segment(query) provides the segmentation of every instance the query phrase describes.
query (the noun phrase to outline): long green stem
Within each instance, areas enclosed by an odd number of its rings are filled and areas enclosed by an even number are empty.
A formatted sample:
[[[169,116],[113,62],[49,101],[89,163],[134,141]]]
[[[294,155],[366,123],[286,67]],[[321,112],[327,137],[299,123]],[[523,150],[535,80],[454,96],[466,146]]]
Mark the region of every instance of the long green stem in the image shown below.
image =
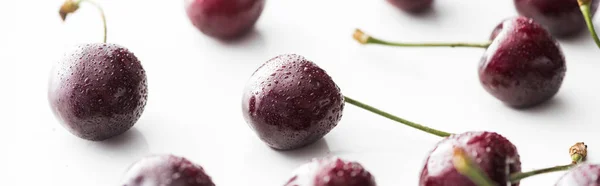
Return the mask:
[[[101,18],[103,22],[103,32],[104,36],[103,41],[105,44],[107,41],[107,28],[106,17],[103,9],[100,5],[95,2],[91,0],[81,0],[79,1],[84,1],[89,3],[96,7],[100,13],[101,14]]]
[[[576,165],[577,164],[570,164],[566,165],[558,166],[548,168],[533,170],[534,171],[515,173],[510,175],[510,181],[513,183],[517,182],[525,178],[540,174],[548,173],[552,172],[563,171],[567,170]]]
[[[442,137],[446,137],[451,135],[451,133],[449,133],[430,128],[416,123],[406,120],[391,114],[380,110],[366,104],[360,102],[349,97],[345,96],[344,97],[346,102],[374,113],[387,118],[398,122],[414,128],[434,135]]]
[[[106,17],[103,9],[100,5],[95,2],[91,0],[67,0],[61,7],[59,13],[64,22],[64,20],[66,20],[67,15],[74,12],[78,10],[79,8],[80,3],[85,1],[97,8],[100,13],[102,21],[103,21],[103,30],[104,34],[103,41],[105,44],[107,41],[107,28]]]
[[[582,142],[578,142],[570,148],[569,152],[570,152],[571,159],[572,163],[570,164],[552,167],[534,170],[533,171],[516,173],[511,174],[509,179],[511,183],[515,183],[518,182],[523,179],[529,177],[536,175],[547,173],[567,170],[575,166],[579,163],[582,162],[587,155],[587,145],[586,145]]]
[[[467,177],[479,186],[494,186],[496,185],[482,170],[466,153],[462,148],[457,147],[454,149],[453,160],[453,164],[456,170],[461,174]]]
[[[482,43],[429,43],[413,43],[395,42],[391,42],[376,38],[364,33],[364,32],[359,29],[356,29],[352,37],[357,41],[362,44],[377,44],[389,46],[406,47],[463,47],[482,48],[486,48],[491,45],[491,41],[486,42]]]
[[[582,13],[586,23],[589,31],[597,46],[600,48],[600,40],[596,32],[592,21],[591,10],[590,5],[591,7],[591,0],[578,0],[579,6],[580,4],[580,9]]]

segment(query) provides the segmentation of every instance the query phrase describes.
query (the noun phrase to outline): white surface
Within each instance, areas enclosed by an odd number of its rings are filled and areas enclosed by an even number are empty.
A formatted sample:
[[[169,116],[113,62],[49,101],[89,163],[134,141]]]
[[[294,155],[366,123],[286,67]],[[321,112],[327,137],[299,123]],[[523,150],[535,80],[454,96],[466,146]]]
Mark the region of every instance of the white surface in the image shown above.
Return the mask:
[[[503,134],[518,147],[525,171],[569,162],[568,147],[578,141],[585,141],[590,147],[590,161],[600,163],[598,135],[600,106],[598,76],[600,52],[586,33],[572,40],[560,40],[568,62],[566,78],[559,94],[545,105],[530,110],[514,110],[503,105],[483,90],[478,81],[476,70],[483,49],[404,49],[374,46],[361,46],[351,39],[352,29],[359,27],[370,33],[387,39],[413,41],[484,41],[500,20],[516,14],[511,1],[437,0],[434,13],[420,17],[410,16],[397,10],[382,0],[371,1],[357,0],[268,0],[266,8],[253,33],[241,41],[227,44],[206,37],[192,27],[184,13],[182,1],[172,0],[99,0],[107,12],[109,28],[108,40],[128,47],[140,58],[148,74],[149,101],[143,116],[131,131],[120,137],[102,143],[85,141],[75,137],[62,128],[52,114],[47,102],[47,79],[50,68],[71,46],[80,43],[101,41],[101,21],[95,9],[86,4],[63,25],[56,12],[63,0],[2,0],[0,4],[0,59],[1,63],[0,120],[0,175],[3,185],[21,185],[104,186],[117,185],[127,166],[143,156],[158,153],[171,153],[184,156],[204,166],[217,185],[223,186],[246,185],[282,186],[296,167],[312,158],[331,154],[360,162],[374,174],[379,185],[417,185],[420,172],[427,154],[440,138],[400,125],[381,117],[348,105],[339,126],[317,144],[297,151],[277,152],[265,146],[247,126],[241,114],[241,99],[243,86],[251,73],[266,60],[283,53],[298,53],[314,61],[328,72],[347,95],[408,119],[447,131],[490,130]],[[524,180],[521,185],[552,185],[562,173],[554,173]]]

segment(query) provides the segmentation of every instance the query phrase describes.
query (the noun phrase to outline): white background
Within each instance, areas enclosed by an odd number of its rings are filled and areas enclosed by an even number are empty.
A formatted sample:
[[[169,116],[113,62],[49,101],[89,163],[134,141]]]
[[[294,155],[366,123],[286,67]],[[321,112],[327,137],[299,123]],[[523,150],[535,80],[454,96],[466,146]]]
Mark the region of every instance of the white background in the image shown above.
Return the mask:
[[[484,50],[464,48],[397,48],[358,45],[350,36],[357,26],[374,35],[392,40],[415,41],[485,41],[494,27],[503,19],[516,14],[512,1],[438,0],[432,12],[419,16],[412,16],[396,9],[383,0],[368,1],[364,0],[269,0],[255,31],[240,41],[225,43],[204,36],[192,26],[185,14],[182,0],[97,0],[104,7],[108,18],[109,42],[120,44],[132,50],[141,61],[148,74],[149,100],[145,112],[135,127],[126,134],[104,142],[90,142],[75,137],[62,128],[52,114],[47,101],[47,82],[50,69],[72,46],[81,43],[102,41],[101,19],[93,7],[86,4],[64,24],[56,13],[62,0],[2,0],[0,4],[0,112],[0,175],[3,185],[113,186],[118,184],[127,166],[145,155],[167,153],[184,156],[203,166],[219,186],[247,185],[282,186],[295,168],[313,158],[330,154],[360,162],[375,175],[378,185],[416,185],[426,156],[440,138],[408,128],[348,104],[340,124],[317,144],[296,151],[277,152],[264,145],[244,122],[241,111],[241,97],[245,82],[258,66],[274,56],[286,53],[302,54],[324,68],[342,89],[344,94],[405,118],[450,132],[481,130],[495,131],[507,137],[518,147],[525,171],[569,162],[568,148],[577,141],[585,141],[590,147],[589,162],[600,161],[598,134],[600,102],[598,98],[600,71],[600,52],[586,32],[573,39],[559,40],[566,56],[568,69],[562,89],[554,99],[538,107],[521,111],[508,108],[484,91],[477,79],[477,65]],[[562,173],[554,173],[523,180],[522,185],[552,185]]]

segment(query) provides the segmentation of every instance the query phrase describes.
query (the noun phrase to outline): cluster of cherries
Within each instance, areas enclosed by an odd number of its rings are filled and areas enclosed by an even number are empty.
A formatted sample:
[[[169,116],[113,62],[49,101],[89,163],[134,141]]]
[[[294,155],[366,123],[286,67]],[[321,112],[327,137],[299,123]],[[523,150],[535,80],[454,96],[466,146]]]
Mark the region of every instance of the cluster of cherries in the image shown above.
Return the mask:
[[[546,172],[569,170],[555,185],[562,186],[584,186],[600,184],[600,165],[580,163],[585,156],[587,147],[582,143],[576,144],[571,150],[573,162],[569,164],[521,173],[521,164],[517,147],[500,134],[486,131],[473,131],[455,134],[433,129],[398,117],[343,95],[340,89],[328,74],[313,62],[300,55],[288,54],[274,57],[258,68],[249,79],[244,90],[242,106],[244,118],[249,125],[266,144],[276,150],[290,150],[304,147],[321,139],[338,124],[342,117],[345,103],[351,104],[408,126],[443,138],[430,153],[421,172],[419,186],[462,185],[507,185],[518,186],[521,179]],[[579,32],[587,26],[597,42],[591,20],[599,2],[595,0],[514,0],[515,7],[521,15],[504,20],[493,31],[488,42],[480,43],[402,43],[385,41],[368,35],[357,29],[353,37],[362,44],[377,44],[404,47],[475,47],[486,48],[479,67],[479,76],[482,85],[489,93],[509,106],[521,108],[534,106],[552,98],[559,90],[566,72],[565,58],[555,37],[569,37]],[[144,111],[148,94],[146,73],[137,57],[125,47],[116,44],[106,43],[106,21],[101,7],[89,0],[67,0],[59,10],[63,20],[78,9],[81,2],[88,2],[97,7],[103,16],[105,33],[104,42],[82,45],[69,53],[55,66],[49,85],[48,98],[54,114],[71,133],[86,140],[101,141],[121,134],[132,128]],[[193,25],[206,35],[223,40],[236,39],[251,30],[263,11],[265,0],[185,0],[185,9]],[[215,185],[203,168],[183,157],[172,155],[156,155],[143,158],[131,166],[124,177],[122,186],[211,186]],[[376,186],[375,178],[358,162],[348,161],[335,157],[323,157],[314,160],[298,168],[284,186]],[[392,4],[407,12],[419,12],[429,9],[434,0],[387,0]]]

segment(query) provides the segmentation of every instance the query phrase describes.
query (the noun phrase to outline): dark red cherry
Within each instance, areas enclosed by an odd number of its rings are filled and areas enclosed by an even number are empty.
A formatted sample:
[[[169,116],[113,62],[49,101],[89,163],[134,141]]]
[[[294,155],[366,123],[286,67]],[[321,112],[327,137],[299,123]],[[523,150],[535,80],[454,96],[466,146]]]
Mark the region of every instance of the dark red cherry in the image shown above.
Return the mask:
[[[343,160],[337,157],[327,157],[320,159],[313,159],[313,161],[302,166],[295,170],[294,175],[284,186],[377,186],[374,178],[360,163]]]
[[[562,176],[558,181],[555,186],[600,186],[600,165],[584,163],[572,169]]]
[[[586,25],[584,18],[580,10],[577,0],[514,0],[514,4],[517,10],[521,15],[532,18],[537,22],[549,30],[554,36],[561,37],[573,35],[585,29]],[[599,1],[597,0],[593,0],[591,8],[593,17],[597,9]]]
[[[232,39],[247,33],[252,29],[262,13],[265,4],[265,0],[185,0],[185,7],[188,17],[193,25],[203,33],[209,36],[221,39]]]
[[[254,72],[247,83],[243,95],[243,114],[246,121],[250,126],[266,144],[275,149],[283,150],[296,149],[315,142],[320,139],[336,126],[341,119],[344,106],[344,99],[338,87],[327,73],[315,64],[302,56],[293,54],[281,55],[269,60]]]
[[[133,164],[127,171],[120,186],[216,186],[202,167],[192,162],[185,158],[172,155],[154,155],[152,156],[145,157]]]
[[[521,16],[515,18],[509,19],[501,23],[492,34],[493,41],[486,51],[481,59],[479,70],[479,75],[480,81],[484,88],[491,94],[508,105],[519,108],[533,106],[550,99],[558,92],[562,84],[566,70],[565,58],[559,45],[551,35],[540,25],[536,23],[531,19]]]
[[[420,12],[428,9],[431,8],[432,4],[433,4],[433,0],[386,0],[390,3],[400,9],[409,12]]]
[[[147,98],[147,82],[145,72],[140,62],[132,52],[121,46],[114,44],[97,43],[80,46],[66,55],[53,69],[50,80],[48,94],[49,101],[53,112],[66,129],[78,137],[89,140],[100,141],[124,133],[134,125],[143,113]]]
[[[511,142],[504,137],[496,133],[490,132],[466,132],[466,133],[451,135],[438,143],[435,148],[429,155],[420,177],[420,186],[477,186],[469,178],[460,174],[455,168],[453,164],[453,159],[454,147],[462,147],[488,177],[499,185],[506,185],[508,178],[508,173],[516,173],[521,171],[521,166],[520,157],[516,148]],[[513,183],[512,186],[518,186],[520,183]]]

